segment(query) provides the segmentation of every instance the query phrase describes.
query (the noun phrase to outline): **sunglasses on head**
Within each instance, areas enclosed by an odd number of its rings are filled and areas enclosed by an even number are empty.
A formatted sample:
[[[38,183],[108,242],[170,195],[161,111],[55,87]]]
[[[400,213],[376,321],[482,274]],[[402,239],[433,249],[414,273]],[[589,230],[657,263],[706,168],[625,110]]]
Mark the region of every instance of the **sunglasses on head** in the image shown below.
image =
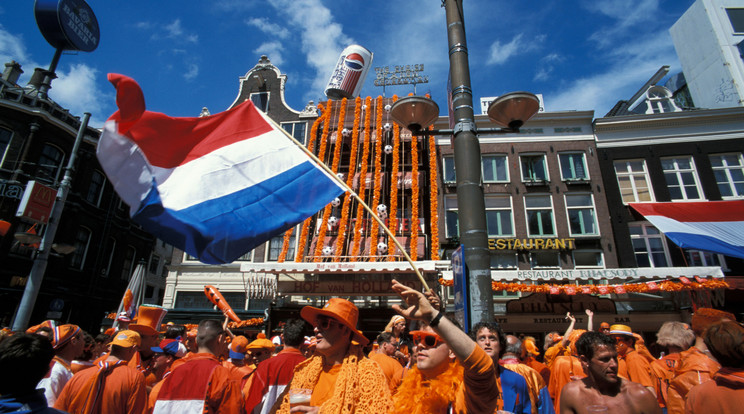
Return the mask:
[[[445,343],[444,339],[440,336],[434,333],[427,332],[421,331],[412,331],[410,333],[413,339],[413,342],[418,345],[423,344],[427,347],[436,347],[441,344]]]
[[[329,329],[333,326],[341,326],[340,322],[339,322],[332,318],[324,316],[318,316],[316,319],[316,327],[319,329],[325,330]]]

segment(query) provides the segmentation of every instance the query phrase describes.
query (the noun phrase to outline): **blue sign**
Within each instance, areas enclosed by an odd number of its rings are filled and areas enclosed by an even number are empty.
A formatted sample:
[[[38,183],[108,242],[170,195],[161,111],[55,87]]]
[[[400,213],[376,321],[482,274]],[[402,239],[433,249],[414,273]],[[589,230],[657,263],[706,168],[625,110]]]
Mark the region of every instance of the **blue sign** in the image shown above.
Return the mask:
[[[90,52],[96,49],[99,43],[100,32],[97,20],[90,6],[83,0],[36,0],[35,7],[35,14],[37,25],[47,42],[55,48],[63,50],[74,50]]]
[[[467,267],[465,262],[464,251],[464,246],[460,245],[452,254],[451,261],[453,271],[454,291],[454,300],[455,318],[466,333],[469,331],[470,321],[468,303]]]

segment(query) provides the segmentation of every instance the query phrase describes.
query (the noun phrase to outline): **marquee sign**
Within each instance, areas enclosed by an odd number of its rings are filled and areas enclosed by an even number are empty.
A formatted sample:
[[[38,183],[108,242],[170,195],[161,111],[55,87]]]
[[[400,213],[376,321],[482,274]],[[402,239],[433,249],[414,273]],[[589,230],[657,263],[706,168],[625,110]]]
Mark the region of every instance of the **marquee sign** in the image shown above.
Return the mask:
[[[488,239],[489,249],[494,250],[571,250],[575,249],[574,238],[569,238],[556,239],[548,238],[526,239],[494,239]]]
[[[429,77],[423,74],[424,64],[416,64],[412,65],[403,65],[380,67],[374,67],[376,76],[374,83],[375,86],[384,86],[428,83]]]

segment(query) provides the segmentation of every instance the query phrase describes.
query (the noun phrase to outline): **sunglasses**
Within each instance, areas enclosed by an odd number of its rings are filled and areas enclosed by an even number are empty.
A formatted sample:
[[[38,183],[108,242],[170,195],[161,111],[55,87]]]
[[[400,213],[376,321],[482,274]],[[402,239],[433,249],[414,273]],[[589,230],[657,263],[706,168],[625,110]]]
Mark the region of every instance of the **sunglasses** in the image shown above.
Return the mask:
[[[431,348],[439,346],[441,344],[445,343],[444,339],[440,336],[434,333],[427,332],[421,331],[412,331],[410,333],[413,339],[413,342],[418,345],[423,344],[427,347]]]
[[[316,327],[319,329],[323,330],[327,330],[334,326],[338,327],[341,326],[340,322],[336,321],[335,319],[323,316],[318,316],[316,319]]]

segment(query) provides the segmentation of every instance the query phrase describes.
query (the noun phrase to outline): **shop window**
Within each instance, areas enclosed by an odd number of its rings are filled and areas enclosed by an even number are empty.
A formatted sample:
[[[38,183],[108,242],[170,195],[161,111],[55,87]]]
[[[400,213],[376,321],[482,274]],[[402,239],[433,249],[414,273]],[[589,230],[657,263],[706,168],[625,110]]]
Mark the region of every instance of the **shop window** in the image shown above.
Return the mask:
[[[575,236],[587,236],[599,234],[596,217],[595,209],[593,203],[593,198],[591,194],[566,194],[565,199],[569,225],[570,235]]]
[[[669,191],[671,200],[701,200],[701,190],[693,161],[691,157],[677,157],[673,158],[665,158],[661,160],[661,164]]]
[[[573,259],[575,268],[604,268],[603,252],[600,250],[573,250]]]
[[[650,202],[654,200],[646,165],[645,160],[629,160],[625,161],[615,161],[614,166],[623,202],[625,203],[638,202]]]
[[[559,154],[559,159],[562,181],[580,181],[589,179],[585,158],[585,154],[581,151],[576,153],[563,153]]]
[[[532,155],[520,155],[520,162],[522,173],[522,182],[538,182],[540,183],[548,181],[548,176],[546,162],[544,154],[536,154]]]
[[[741,153],[730,153],[726,154],[711,155],[710,160],[712,168],[721,196],[725,199],[740,198],[744,198],[744,159]]]
[[[284,241],[284,232],[278,236],[272,238],[269,242],[268,261],[277,261],[281,253],[283,247]],[[296,233],[296,228],[293,228],[289,243],[289,248],[285,260],[290,261],[294,259],[295,255]]]
[[[534,252],[530,252],[530,264],[533,269],[544,268],[560,268],[560,258],[558,252],[546,251],[536,251]]]
[[[98,170],[94,170],[91,175],[90,182],[86,196],[85,200],[99,208],[102,197],[106,180],[105,176],[102,172]]]
[[[635,256],[638,267],[670,267],[670,259],[664,235],[657,229],[651,225],[646,223],[634,223],[629,225],[629,229],[632,245],[634,249]]]
[[[459,238],[458,208],[457,197],[455,196],[447,196],[444,201],[445,203],[445,237],[449,239],[455,238]]]
[[[487,183],[492,182],[509,182],[507,156],[505,155],[497,155],[490,154],[481,156],[483,182]]]
[[[455,184],[456,182],[455,166],[454,157],[449,155],[442,157],[443,165],[443,180],[445,184]]]
[[[301,143],[305,144],[306,134],[306,129],[307,123],[302,121],[300,122],[285,122],[281,123],[281,127],[286,131],[294,138]]]
[[[528,234],[531,237],[542,237],[555,236],[555,230],[553,217],[552,198],[548,195],[528,195],[524,197],[527,220]]]
[[[507,195],[503,196],[486,195],[484,198],[486,210],[487,232],[489,237],[510,236],[514,235],[512,215],[511,196]]]
[[[71,267],[77,270],[82,270],[84,266],[88,251],[92,234],[91,230],[81,226],[77,231],[74,244],[75,248],[74,252],[70,256],[70,267]]]

